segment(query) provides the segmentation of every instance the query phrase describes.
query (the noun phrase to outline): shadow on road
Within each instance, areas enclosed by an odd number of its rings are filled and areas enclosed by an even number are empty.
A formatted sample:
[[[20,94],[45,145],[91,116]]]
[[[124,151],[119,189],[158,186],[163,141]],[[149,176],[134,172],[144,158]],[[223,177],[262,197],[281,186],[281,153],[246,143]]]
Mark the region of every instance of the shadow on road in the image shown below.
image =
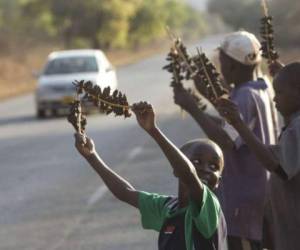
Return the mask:
[[[17,116],[19,117],[2,118],[0,118],[0,126],[10,125],[24,123],[29,123],[37,120],[35,116]]]
[[[57,119],[66,119],[66,116],[55,116],[47,117],[42,119],[38,119],[36,116],[32,115],[23,115],[25,116],[20,116],[5,118],[0,118],[0,126],[15,125],[21,124],[42,122]]]
[[[26,125],[30,126],[30,124],[46,122],[50,121],[61,120],[67,120],[67,113],[61,113],[63,114],[47,115],[48,116],[42,118],[38,118],[33,114],[20,115],[8,117],[0,117],[0,126],[7,126],[11,125],[28,124]],[[96,111],[92,111],[88,113],[88,116],[104,115],[101,113]]]

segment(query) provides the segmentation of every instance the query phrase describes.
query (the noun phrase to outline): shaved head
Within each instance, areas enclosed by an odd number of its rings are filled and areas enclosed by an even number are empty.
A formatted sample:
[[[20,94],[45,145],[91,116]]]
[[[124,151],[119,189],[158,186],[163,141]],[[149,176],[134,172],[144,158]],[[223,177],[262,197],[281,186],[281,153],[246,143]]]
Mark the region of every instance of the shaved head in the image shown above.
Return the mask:
[[[290,85],[290,86],[300,88],[300,62],[295,62],[290,64],[289,64],[282,68],[279,72],[275,80],[276,81],[284,82]]]
[[[274,101],[277,109],[285,118],[287,121],[292,114],[300,110],[300,62],[296,62],[287,65],[281,69],[273,81],[273,85],[275,93]]]
[[[193,156],[209,153],[213,155],[214,155],[215,158],[219,158],[221,160],[220,163],[220,169],[222,172],[224,164],[223,154],[221,149],[217,144],[212,141],[208,139],[196,139],[187,142],[181,147],[181,151],[189,158],[193,158]]]

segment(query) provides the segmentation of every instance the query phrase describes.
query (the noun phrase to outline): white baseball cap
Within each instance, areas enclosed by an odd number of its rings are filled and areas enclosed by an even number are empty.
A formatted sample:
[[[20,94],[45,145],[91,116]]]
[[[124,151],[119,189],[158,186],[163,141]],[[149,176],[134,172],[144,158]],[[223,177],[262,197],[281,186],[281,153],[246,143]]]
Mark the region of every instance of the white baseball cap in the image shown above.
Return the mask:
[[[221,44],[219,48],[222,51],[228,56],[245,65],[253,65],[258,64],[261,60],[262,59],[261,54],[260,47],[261,49],[261,45],[260,43],[254,34],[244,31],[237,31],[239,32],[234,32],[227,35]]]

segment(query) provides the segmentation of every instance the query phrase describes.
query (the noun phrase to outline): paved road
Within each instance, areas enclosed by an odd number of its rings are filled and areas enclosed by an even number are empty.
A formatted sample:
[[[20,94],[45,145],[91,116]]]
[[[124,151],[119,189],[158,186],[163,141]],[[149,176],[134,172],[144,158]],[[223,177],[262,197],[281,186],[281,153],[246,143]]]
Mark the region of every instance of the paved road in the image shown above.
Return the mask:
[[[64,118],[37,120],[34,115],[34,100],[32,94],[0,103],[0,250],[99,250],[149,250],[156,249],[157,233],[141,230],[138,211],[118,201],[110,194],[84,160],[78,155],[73,146],[73,130]],[[131,182],[137,189],[176,195],[177,185],[167,161],[147,134],[138,127],[134,118],[126,119],[100,115],[94,115],[88,118],[88,133],[95,141],[99,153],[112,168]],[[203,136],[200,130],[190,118],[182,119],[178,108],[173,104],[171,90],[168,85],[170,76],[160,68],[165,64],[164,55],[159,55],[140,62],[118,69],[119,88],[127,94],[130,102],[146,100],[153,104],[158,114],[158,124],[175,144],[180,145],[192,138]],[[205,41],[204,47],[216,46],[216,38]]]

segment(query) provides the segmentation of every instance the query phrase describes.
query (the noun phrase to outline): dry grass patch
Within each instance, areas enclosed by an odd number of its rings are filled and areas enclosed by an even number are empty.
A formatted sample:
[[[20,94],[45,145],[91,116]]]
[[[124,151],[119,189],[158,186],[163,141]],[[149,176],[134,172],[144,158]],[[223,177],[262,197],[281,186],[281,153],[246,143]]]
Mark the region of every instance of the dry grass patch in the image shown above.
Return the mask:
[[[61,49],[58,47],[48,46],[34,48],[12,55],[0,56],[0,100],[31,92],[35,89],[36,84],[36,80],[33,75],[33,72],[41,70],[45,62],[47,55],[52,51]],[[147,48],[128,51],[123,50],[107,52],[107,55],[111,62],[116,66],[127,65],[125,64],[133,63],[139,60],[162,51],[167,51],[168,42],[153,44]]]

